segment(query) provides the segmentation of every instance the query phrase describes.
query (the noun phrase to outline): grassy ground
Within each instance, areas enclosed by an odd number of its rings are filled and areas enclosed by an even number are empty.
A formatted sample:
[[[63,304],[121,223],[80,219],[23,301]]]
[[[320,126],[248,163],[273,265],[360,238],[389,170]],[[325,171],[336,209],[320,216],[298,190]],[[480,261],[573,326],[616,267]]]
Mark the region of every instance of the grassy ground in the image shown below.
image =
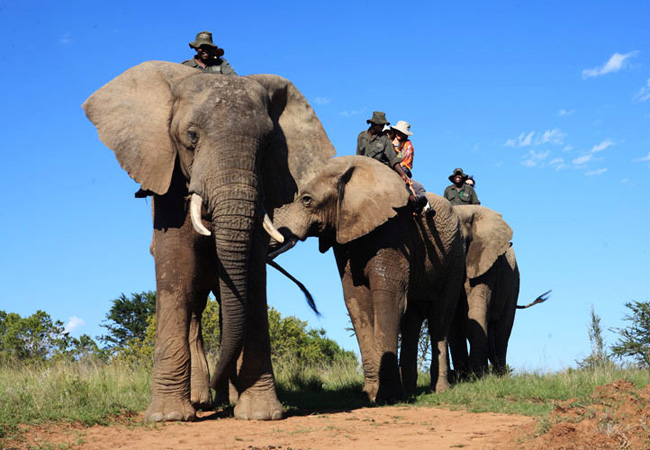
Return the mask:
[[[61,363],[46,367],[40,367],[4,364],[0,369],[0,448],[3,436],[16,432],[18,424],[34,424],[55,421],[79,422],[89,425],[109,422],[116,417],[135,416],[146,408],[149,402],[150,370],[144,367],[136,368],[118,364],[84,363]],[[553,409],[553,402],[573,398],[588,405],[595,387],[620,379],[631,381],[640,387],[650,384],[650,371],[609,368],[586,371],[571,370],[549,374],[527,373],[501,378],[489,376],[482,379],[458,384],[450,391],[440,394],[427,393],[428,380],[426,375],[421,376],[419,394],[410,402],[416,406],[440,406],[478,411],[501,412],[543,417]],[[303,414],[318,410],[344,409],[357,408],[368,404],[362,393],[363,378],[358,368],[348,364],[342,364],[328,370],[291,364],[276,367],[279,396],[289,414]]]

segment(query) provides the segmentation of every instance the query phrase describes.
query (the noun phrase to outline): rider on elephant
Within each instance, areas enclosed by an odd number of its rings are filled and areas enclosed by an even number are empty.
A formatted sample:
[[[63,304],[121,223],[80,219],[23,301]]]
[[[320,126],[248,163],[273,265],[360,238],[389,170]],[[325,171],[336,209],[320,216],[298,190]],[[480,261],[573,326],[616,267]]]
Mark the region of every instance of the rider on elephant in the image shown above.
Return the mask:
[[[207,31],[203,31],[197,34],[195,41],[189,43],[190,47],[196,50],[197,54],[191,59],[183,61],[182,64],[210,73],[229,75],[238,75],[227,61],[222,57],[225,51],[213,43],[212,37],[212,33]]]
[[[465,183],[469,176],[463,172],[462,168],[456,168],[452,174],[448,178],[453,184],[447,187],[444,192],[444,197],[454,205],[480,205],[480,202],[474,188],[470,185]]]
[[[411,186],[411,180],[401,166],[401,159],[398,155],[389,137],[383,132],[384,126],[391,124],[386,119],[385,112],[374,111],[372,117],[366,121],[370,125],[368,129],[361,132],[358,136],[356,154],[373,158],[387,165],[397,172],[406,184],[407,188],[411,193],[410,200],[414,208],[416,213],[420,213],[427,203],[427,198],[423,195],[416,195]]]

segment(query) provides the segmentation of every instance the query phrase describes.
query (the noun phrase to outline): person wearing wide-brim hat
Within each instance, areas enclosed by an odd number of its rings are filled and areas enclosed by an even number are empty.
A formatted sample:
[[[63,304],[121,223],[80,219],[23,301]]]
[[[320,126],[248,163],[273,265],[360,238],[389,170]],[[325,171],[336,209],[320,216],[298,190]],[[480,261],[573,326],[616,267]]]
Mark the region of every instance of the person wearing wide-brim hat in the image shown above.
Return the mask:
[[[462,168],[456,168],[448,178],[453,183],[444,190],[444,197],[452,203],[452,205],[471,205],[475,204],[480,205],[480,202],[476,193],[473,187],[465,183],[468,177],[463,171]]]
[[[195,40],[189,43],[190,48],[196,50],[197,54],[192,59],[181,62],[182,64],[210,73],[229,75],[237,75],[234,70],[227,61],[223,58],[224,50],[213,43],[212,37],[212,33],[207,31],[202,31],[197,34]]]
[[[411,181],[409,177],[402,168],[400,164],[401,160],[397,154],[390,139],[384,132],[385,126],[390,124],[386,117],[384,112],[378,111],[374,111],[372,117],[365,122],[370,125],[368,129],[360,132],[357,139],[357,145],[356,154],[373,158],[387,165],[397,172],[404,181],[411,194],[410,198],[415,210],[418,215],[426,203],[426,197],[418,199],[414,192],[411,191]]]
[[[394,147],[400,159],[400,164],[402,168],[409,177],[412,177],[411,172],[413,164],[414,150],[413,144],[408,137],[414,135],[410,130],[411,126],[408,122],[400,120],[396,125],[390,127],[395,134],[395,137],[392,141]]]

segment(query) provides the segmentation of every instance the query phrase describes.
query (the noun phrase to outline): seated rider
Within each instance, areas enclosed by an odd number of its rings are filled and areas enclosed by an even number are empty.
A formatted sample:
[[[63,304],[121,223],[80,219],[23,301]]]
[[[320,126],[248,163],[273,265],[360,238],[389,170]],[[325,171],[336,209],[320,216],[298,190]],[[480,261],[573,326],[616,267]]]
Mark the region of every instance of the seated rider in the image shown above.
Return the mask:
[[[456,168],[452,174],[448,178],[453,184],[447,187],[444,192],[444,197],[451,202],[452,205],[480,205],[480,202],[474,189],[471,185],[464,183],[469,177],[463,172],[462,168]]]
[[[195,41],[189,43],[189,46],[198,53],[191,59],[182,62],[182,64],[201,70],[204,72],[227,75],[237,75],[234,70],[227,61],[223,58],[224,50],[213,43],[212,37],[212,33],[207,31],[203,31],[197,34]]]
[[[427,202],[424,206],[424,211],[428,212],[431,208],[426,197],[426,192],[422,184],[412,178],[412,169],[414,157],[414,148],[412,142],[408,137],[414,135],[410,130],[411,125],[407,122],[399,120],[395,126],[390,126],[390,130],[387,134],[391,140],[400,161],[400,165],[402,169],[411,180],[411,187],[416,198],[423,198]]]
[[[386,119],[384,112],[374,111],[371,119],[365,121],[370,125],[368,129],[361,132],[358,136],[356,154],[373,158],[387,165],[400,175],[409,188],[411,181],[400,165],[401,161],[388,137],[383,131],[384,126],[390,124]],[[410,200],[413,203],[416,213],[420,213],[422,209],[427,203],[426,197],[418,197],[408,189],[411,193]]]

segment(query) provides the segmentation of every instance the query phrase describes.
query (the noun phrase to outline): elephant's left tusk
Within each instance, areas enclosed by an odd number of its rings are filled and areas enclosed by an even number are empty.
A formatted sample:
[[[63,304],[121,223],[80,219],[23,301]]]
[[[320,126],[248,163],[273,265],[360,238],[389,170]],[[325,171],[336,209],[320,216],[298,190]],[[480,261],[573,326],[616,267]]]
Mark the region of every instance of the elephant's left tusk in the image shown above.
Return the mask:
[[[276,228],[273,224],[270,218],[265,211],[263,221],[263,226],[267,233],[280,244],[284,243],[285,238]]]
[[[203,200],[200,195],[193,193],[191,196],[190,207],[190,211],[192,223],[195,230],[198,233],[205,236],[210,236],[211,232],[203,225],[201,218],[201,211]]]

